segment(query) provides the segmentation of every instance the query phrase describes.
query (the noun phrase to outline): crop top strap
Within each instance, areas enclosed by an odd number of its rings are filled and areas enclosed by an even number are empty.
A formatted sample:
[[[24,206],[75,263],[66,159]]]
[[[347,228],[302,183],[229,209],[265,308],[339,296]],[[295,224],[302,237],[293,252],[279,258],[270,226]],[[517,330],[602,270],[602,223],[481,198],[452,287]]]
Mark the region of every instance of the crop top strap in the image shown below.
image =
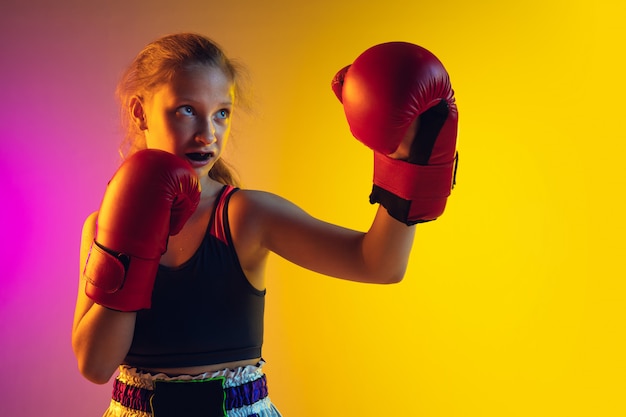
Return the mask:
[[[228,244],[227,229],[227,203],[230,197],[238,188],[229,185],[225,185],[218,196],[216,202],[216,206],[208,229],[211,235],[217,238],[226,244]]]

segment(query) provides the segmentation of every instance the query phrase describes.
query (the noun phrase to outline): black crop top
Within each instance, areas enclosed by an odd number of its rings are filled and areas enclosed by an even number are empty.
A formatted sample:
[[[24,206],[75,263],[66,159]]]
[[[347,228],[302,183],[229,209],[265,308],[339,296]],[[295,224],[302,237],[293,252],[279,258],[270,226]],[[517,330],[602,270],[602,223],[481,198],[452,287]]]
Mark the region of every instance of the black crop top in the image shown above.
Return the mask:
[[[155,282],[151,308],[137,313],[133,342],[125,360],[127,365],[148,368],[179,367],[207,365],[256,358],[261,356],[265,293],[254,288],[247,279],[241,267],[233,245],[228,222],[228,200],[237,189],[226,185],[218,197],[204,239],[195,254],[181,266],[172,268],[160,265]]]

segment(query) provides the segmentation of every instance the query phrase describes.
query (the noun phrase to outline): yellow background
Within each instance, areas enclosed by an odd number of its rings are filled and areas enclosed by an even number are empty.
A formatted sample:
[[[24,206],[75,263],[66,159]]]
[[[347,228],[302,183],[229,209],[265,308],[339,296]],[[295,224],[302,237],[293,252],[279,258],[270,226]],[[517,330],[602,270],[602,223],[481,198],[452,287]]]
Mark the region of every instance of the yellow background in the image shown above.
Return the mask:
[[[365,230],[374,212],[366,203],[371,177],[371,154],[350,138],[341,109],[327,87],[335,71],[373,44],[390,40],[407,40],[427,47],[441,58],[450,72],[460,112],[458,184],[441,220],[420,226],[405,282],[393,287],[362,286],[321,277],[276,259],[270,264],[266,348],[273,398],[287,416],[357,415],[466,416],[626,416],[624,341],[625,298],[624,271],[624,100],[625,6],[619,1],[537,1],[508,4],[504,2],[455,2],[442,4],[408,1],[352,6],[338,4],[292,6],[292,14],[281,23],[298,41],[281,38],[274,56],[252,56],[251,68],[255,69],[260,112],[235,142],[242,174],[248,185],[262,187],[286,196],[322,219]],[[279,8],[266,14],[255,8],[256,17],[272,23]]]
[[[329,83],[336,72],[373,44],[396,40],[414,42],[434,52],[449,70],[459,109],[459,167],[457,182],[445,214],[437,221],[417,226],[416,240],[404,282],[391,286],[369,286],[322,277],[272,256],[268,269],[265,354],[272,398],[286,417],[354,416],[483,417],[616,417],[626,415],[624,240],[625,143],[624,122],[626,14],[625,2],[605,0],[504,2],[500,1],[303,1],[119,0],[84,2],[72,0],[7,0],[0,7],[0,47],[2,51],[2,169],[12,170],[0,184],[11,204],[3,206],[2,279],[0,350],[5,377],[0,383],[0,415],[101,415],[109,400],[111,386],[93,386],[79,375],[70,346],[70,326],[77,281],[78,242],[82,220],[99,204],[105,185],[116,166],[119,138],[113,92],[120,72],[143,45],[164,33],[195,30],[213,38],[248,68],[252,93],[250,111],[235,113],[235,127],[226,157],[237,165],[245,186],[279,193],[321,219],[366,231],[376,209],[367,202],[372,176],[372,153],[352,138]],[[33,401],[22,400],[29,393],[38,393]]]

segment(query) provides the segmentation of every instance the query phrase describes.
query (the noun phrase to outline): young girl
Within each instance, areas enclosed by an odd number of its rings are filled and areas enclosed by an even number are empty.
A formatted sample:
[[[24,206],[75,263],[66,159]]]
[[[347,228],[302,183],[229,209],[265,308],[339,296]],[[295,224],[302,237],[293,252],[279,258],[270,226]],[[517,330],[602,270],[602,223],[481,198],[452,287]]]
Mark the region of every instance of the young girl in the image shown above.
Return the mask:
[[[291,203],[271,193],[241,189],[220,157],[227,143],[238,92],[236,67],[211,40],[199,35],[183,33],[163,37],[148,45],[133,61],[117,88],[128,131],[125,161],[109,183],[101,207],[86,219],[82,233],[80,282],[75,313],[72,340],[80,371],[88,380],[100,384],[107,383],[118,368],[111,403],[104,416],[169,416],[192,415],[223,416],[281,416],[269,399],[261,352],[265,287],[264,268],[270,251],[303,267],[333,277],[368,283],[397,283],[403,278],[414,236],[414,224],[439,216],[400,209],[388,201],[416,201],[412,191],[384,187],[398,174],[396,162],[422,169],[426,166],[400,161],[412,158],[420,127],[419,112],[410,116],[400,135],[392,133],[393,149],[380,156],[393,166],[379,169],[372,201],[382,203],[367,234],[319,221]],[[361,122],[350,116],[348,88],[351,71],[342,70],[332,86],[343,103],[353,132]],[[387,138],[365,137],[357,137],[376,151]],[[445,103],[456,134],[455,107],[450,93]],[[439,127],[432,141],[439,143],[446,128]],[[433,199],[420,191],[422,201]]]

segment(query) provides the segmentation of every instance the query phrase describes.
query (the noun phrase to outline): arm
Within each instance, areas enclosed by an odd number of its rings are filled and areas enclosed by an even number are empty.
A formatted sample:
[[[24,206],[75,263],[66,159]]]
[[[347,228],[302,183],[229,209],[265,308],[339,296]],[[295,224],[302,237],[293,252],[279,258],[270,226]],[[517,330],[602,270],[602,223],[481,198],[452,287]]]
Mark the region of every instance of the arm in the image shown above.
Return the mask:
[[[272,217],[266,238],[266,244],[269,249],[283,257],[304,267],[329,276],[360,282],[385,284],[399,282],[403,279],[414,237],[415,227],[409,227],[391,218],[385,210],[379,207],[373,222],[367,233],[360,232],[314,220],[310,216],[302,214],[298,215],[298,209],[286,208],[287,213],[279,218]],[[302,216],[306,217],[298,220]]]
[[[408,226],[392,218],[384,208],[379,208],[372,224],[367,233],[352,230],[316,219],[292,203],[271,193],[245,190],[234,195],[231,207],[231,226],[242,265],[245,270],[247,265],[257,265],[270,251],[302,267],[325,275],[354,281],[372,283],[395,283],[401,281],[405,272],[414,236],[415,226]]]

